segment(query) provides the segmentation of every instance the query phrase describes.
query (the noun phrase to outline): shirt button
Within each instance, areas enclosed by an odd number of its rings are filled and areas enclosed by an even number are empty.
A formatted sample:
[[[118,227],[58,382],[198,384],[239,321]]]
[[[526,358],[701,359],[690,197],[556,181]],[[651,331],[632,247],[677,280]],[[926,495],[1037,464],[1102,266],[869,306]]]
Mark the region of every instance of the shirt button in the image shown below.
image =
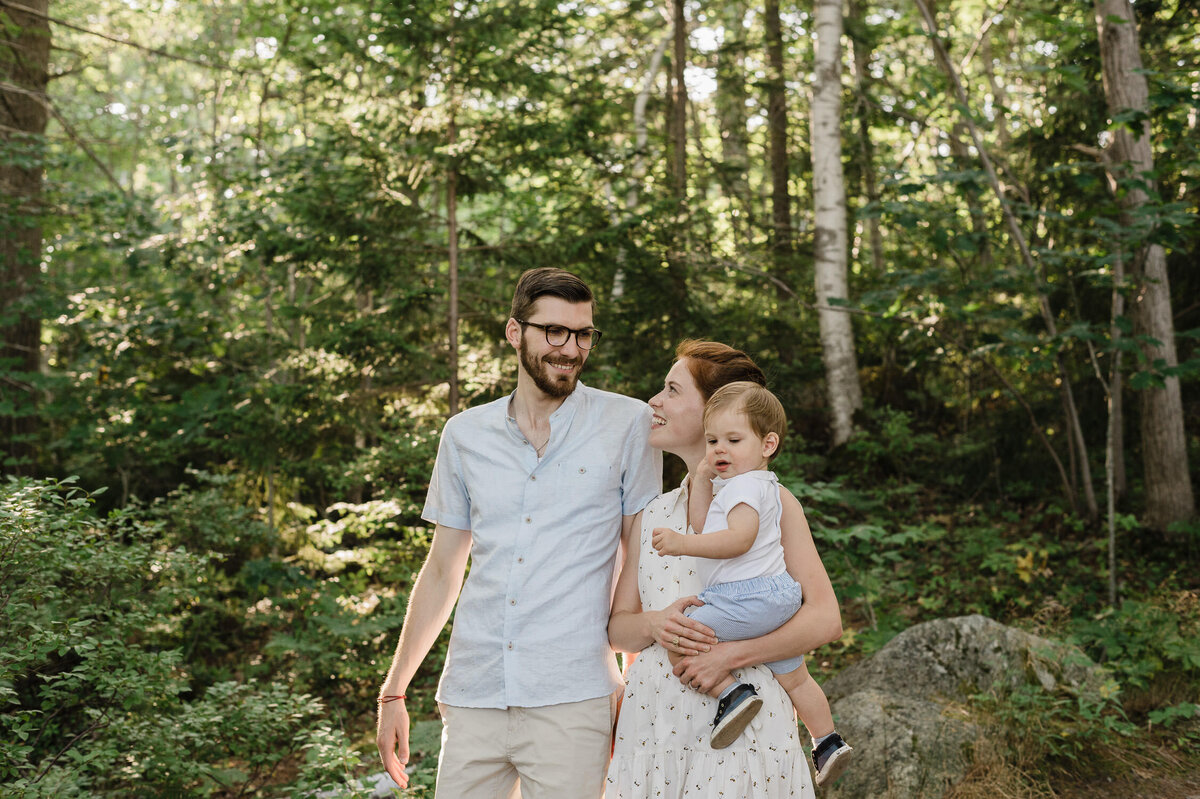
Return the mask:
[[[510,604],[511,606],[515,606],[516,603],[515,599],[510,599]]]
[[[526,560],[522,557],[518,557],[517,562],[520,563],[524,563],[524,560]]]
[[[509,642],[507,646],[508,649],[511,650],[513,649],[513,643],[511,642]]]
[[[532,475],[530,478],[531,481],[536,481],[537,479],[536,475]]]
[[[586,473],[586,468],[582,467],[579,468],[579,473],[582,474]]]
[[[524,518],[526,523],[531,523],[531,517],[528,516]]]

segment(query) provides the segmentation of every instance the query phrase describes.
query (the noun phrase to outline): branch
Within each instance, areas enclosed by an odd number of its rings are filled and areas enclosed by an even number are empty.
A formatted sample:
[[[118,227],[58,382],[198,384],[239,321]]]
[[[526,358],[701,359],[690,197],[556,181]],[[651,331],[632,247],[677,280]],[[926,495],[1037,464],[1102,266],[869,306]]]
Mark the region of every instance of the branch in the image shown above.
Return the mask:
[[[240,74],[262,74],[260,70],[236,67],[223,63],[216,63],[173,54],[163,50],[146,46],[128,39],[121,38],[79,26],[51,16],[48,13],[6,0],[0,0],[0,6],[6,7],[32,15],[63,27],[162,57],[193,64],[207,69],[231,71]]]
[[[107,166],[75,131],[71,125],[59,112],[52,103],[47,102],[47,107],[50,112],[63,128],[70,138],[99,168],[106,177],[128,201],[132,200],[132,196],[129,190],[122,186],[116,177]]]
[[[36,783],[40,781],[63,755],[74,746],[77,741],[98,729],[108,726],[109,722],[101,723],[108,712],[107,706],[92,725],[81,731],[73,738],[68,742],[66,746],[55,755],[33,779],[31,783]]]
[[[964,70],[974,56],[978,48],[982,43],[986,35],[992,26],[994,20],[1004,12],[1009,3],[1009,0],[1003,0],[999,8],[994,12],[990,13],[979,31],[976,38],[965,57],[960,62],[960,70]]]

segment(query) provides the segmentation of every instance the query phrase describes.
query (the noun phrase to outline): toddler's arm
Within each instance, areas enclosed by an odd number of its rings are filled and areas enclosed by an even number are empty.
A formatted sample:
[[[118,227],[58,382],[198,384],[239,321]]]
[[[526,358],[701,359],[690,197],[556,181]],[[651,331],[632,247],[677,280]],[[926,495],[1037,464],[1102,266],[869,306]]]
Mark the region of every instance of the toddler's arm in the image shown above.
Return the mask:
[[[728,529],[709,532],[699,535],[683,535],[667,528],[655,528],[652,535],[652,544],[660,556],[671,555],[684,555],[716,559],[729,559],[745,554],[751,547],[758,533],[759,513],[746,503],[740,503],[727,514]]]

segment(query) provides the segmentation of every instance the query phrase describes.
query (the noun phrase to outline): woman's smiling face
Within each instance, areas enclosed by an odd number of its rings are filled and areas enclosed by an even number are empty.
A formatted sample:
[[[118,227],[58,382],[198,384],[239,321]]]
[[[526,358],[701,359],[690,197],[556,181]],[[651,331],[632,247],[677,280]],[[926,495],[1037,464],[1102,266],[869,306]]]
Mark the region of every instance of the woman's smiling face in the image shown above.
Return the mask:
[[[677,454],[703,446],[703,413],[705,401],[687,365],[687,359],[681,359],[672,366],[665,379],[663,389],[648,401],[653,413],[652,426],[648,442],[655,448]]]

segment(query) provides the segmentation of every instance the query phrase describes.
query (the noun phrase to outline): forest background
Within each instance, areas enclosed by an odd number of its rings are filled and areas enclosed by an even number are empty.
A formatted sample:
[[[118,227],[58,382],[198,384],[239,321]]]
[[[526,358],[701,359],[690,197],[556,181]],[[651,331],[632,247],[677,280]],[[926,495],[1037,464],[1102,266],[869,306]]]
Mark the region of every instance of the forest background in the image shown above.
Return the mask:
[[[1150,770],[1166,780],[1195,771],[1200,740],[1200,534],[1191,486],[1200,452],[1200,226],[1200,11],[1193,0],[846,0],[680,3],[518,0],[442,3],[359,0],[0,0],[0,231],[0,440],[0,791],[5,795],[291,795],[338,786],[346,794],[372,769],[374,702],[430,532],[418,517],[441,425],[448,413],[510,392],[516,363],[501,334],[515,277],[534,265],[569,267],[597,287],[603,340],[586,367],[589,384],[644,398],[655,392],[679,339],[704,336],[742,347],[764,365],[793,425],[779,473],[805,505],[841,602],[847,633],[815,658],[824,675],[868,654],[917,621],[975,612],[1077,644],[1112,676],[1100,698],[1045,691],[978,696],[971,713],[1014,730],[968,780],[992,795],[1057,796]],[[413,712],[431,718],[444,637],[410,689]],[[418,763],[416,795],[432,783],[427,762]]]

